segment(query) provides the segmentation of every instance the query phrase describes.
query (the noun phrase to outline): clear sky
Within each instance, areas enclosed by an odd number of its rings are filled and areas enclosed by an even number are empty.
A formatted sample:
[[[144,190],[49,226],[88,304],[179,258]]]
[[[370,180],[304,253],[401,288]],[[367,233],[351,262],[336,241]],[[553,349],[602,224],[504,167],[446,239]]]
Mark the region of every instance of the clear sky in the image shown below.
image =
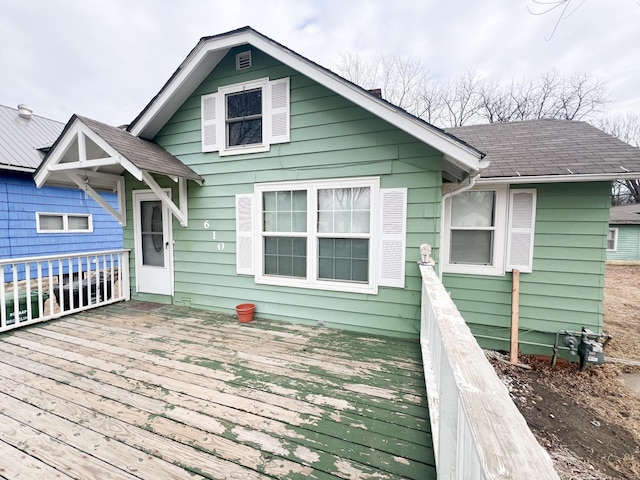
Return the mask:
[[[551,7],[554,0],[270,0],[0,0],[0,104],[12,107],[24,102],[33,108],[35,114],[65,122],[75,113],[114,125],[130,123],[159,90],[201,37],[222,33],[247,25],[318,63],[327,66],[343,52],[354,52],[366,58],[384,54],[420,59],[434,77],[453,78],[472,69],[492,79],[535,78],[554,68],[563,74],[590,73],[606,81],[610,113],[640,113],[640,0],[572,0],[565,17],[555,26],[562,12],[562,7],[543,15],[533,15]]]

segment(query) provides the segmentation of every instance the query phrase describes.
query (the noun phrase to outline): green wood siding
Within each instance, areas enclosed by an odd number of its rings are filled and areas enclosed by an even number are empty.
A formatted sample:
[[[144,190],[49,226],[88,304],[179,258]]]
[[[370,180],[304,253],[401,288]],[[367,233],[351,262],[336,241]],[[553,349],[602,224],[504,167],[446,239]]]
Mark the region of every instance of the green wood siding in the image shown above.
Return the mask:
[[[426,242],[437,245],[440,209],[442,155],[341,97],[254,49],[252,69],[236,73],[233,50],[185,103],[154,139],[205,178],[205,184],[201,188],[189,182],[189,225],[186,229],[173,221],[175,280],[175,296],[164,300],[192,307],[231,312],[237,304],[249,301],[257,305],[256,316],[287,320],[314,325],[320,323],[357,330],[412,337],[418,336],[419,325],[421,281],[416,261],[419,257],[419,245]],[[253,183],[351,177],[380,176],[381,188],[408,187],[406,289],[380,287],[378,295],[370,295],[256,284],[253,277],[236,275],[235,194],[253,193]],[[216,91],[218,87],[264,77],[274,78],[291,77],[291,143],[272,145],[269,152],[219,157],[218,153],[202,153],[200,139],[200,96]],[[132,213],[130,204],[124,245],[133,249]],[[144,187],[128,177],[126,198],[131,198],[131,189]],[[134,293],[132,297],[147,300],[151,296]],[[210,230],[203,229],[204,221],[210,221]],[[167,187],[172,185],[165,178],[160,184]],[[218,242],[224,242],[224,250],[218,251]],[[177,186],[173,184],[173,195],[177,197]],[[216,231],[216,240],[212,241],[212,231]]]
[[[535,238],[533,272],[520,275],[519,335],[521,352],[552,354],[553,334],[559,330],[580,330],[583,325],[599,333],[602,329],[602,308],[606,242],[610,188],[609,182],[594,183],[542,184],[521,186],[537,189],[536,234]],[[470,328],[483,346],[508,350],[510,333],[512,274],[508,273],[503,277],[478,276],[445,274],[443,281]]]
[[[636,261],[640,260],[640,225],[610,225],[611,228],[617,228],[618,232],[617,247],[616,251],[607,251],[607,260],[625,260]]]

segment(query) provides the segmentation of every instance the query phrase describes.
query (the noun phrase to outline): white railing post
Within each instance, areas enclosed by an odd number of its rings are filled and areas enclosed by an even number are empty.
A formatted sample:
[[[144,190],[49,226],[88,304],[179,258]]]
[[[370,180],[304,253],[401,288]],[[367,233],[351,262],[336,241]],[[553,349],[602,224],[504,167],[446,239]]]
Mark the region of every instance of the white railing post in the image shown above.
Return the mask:
[[[538,443],[511,399],[507,390],[500,380],[434,271],[434,263],[430,256],[431,247],[425,244],[420,249],[421,259],[418,263],[423,280],[420,337],[437,473],[440,478],[485,480],[502,479],[516,479],[559,480],[548,454]]]
[[[55,318],[123,300],[130,300],[129,277],[129,250],[120,249],[109,251],[91,252],[0,260],[0,272],[4,278],[0,287],[0,332],[26,325]]]

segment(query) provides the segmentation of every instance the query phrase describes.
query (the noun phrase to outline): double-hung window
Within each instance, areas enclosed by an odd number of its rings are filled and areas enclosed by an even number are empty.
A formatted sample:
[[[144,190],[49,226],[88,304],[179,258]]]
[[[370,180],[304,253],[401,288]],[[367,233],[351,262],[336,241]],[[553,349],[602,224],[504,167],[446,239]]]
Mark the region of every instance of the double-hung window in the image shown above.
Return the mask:
[[[202,151],[207,152],[218,151],[220,155],[229,155],[269,151],[272,144],[289,142],[290,78],[285,78],[271,81],[267,77],[248,82],[220,87],[216,92],[201,96]]]
[[[260,87],[255,89],[244,90],[227,94],[224,99],[225,103],[225,122],[226,146],[230,148],[248,145],[263,145],[263,120],[262,115],[263,111],[262,98],[263,89]]]
[[[492,190],[466,192],[452,197],[450,213],[450,248],[449,263],[488,266],[493,265],[497,256],[495,241],[500,233],[496,231],[497,196],[497,192]]]
[[[369,270],[369,254],[371,239],[371,196],[372,186],[354,187],[324,188],[317,189],[317,229],[316,233],[318,249],[318,279],[325,281],[340,281],[367,284],[370,277]]]
[[[443,272],[491,275],[502,275],[507,271],[517,269],[528,273],[532,270],[536,196],[535,190],[525,189],[515,189],[510,191],[506,186],[481,187],[447,196],[444,205],[442,257]]]
[[[265,275],[295,278],[305,278],[307,273],[307,241],[308,235],[307,222],[307,190],[277,190],[275,191],[266,191],[262,193],[262,221],[263,251],[263,271]]]
[[[406,189],[380,189],[378,177],[341,180],[254,185],[255,195],[239,195],[237,204],[238,238],[238,273],[254,274],[258,283],[376,294],[378,286],[404,286],[404,264],[406,201]],[[254,211],[251,230],[248,218],[250,208]],[[255,271],[253,261],[247,259],[255,253]]]

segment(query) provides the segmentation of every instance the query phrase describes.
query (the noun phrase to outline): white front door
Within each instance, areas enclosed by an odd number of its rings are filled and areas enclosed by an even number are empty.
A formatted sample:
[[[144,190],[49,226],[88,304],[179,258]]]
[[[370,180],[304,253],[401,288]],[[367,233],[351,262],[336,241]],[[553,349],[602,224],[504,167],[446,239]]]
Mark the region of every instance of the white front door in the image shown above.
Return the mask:
[[[149,293],[167,295],[173,295],[174,291],[172,224],[171,212],[152,191],[133,191],[134,212],[135,271],[136,277],[136,290],[141,293]]]

